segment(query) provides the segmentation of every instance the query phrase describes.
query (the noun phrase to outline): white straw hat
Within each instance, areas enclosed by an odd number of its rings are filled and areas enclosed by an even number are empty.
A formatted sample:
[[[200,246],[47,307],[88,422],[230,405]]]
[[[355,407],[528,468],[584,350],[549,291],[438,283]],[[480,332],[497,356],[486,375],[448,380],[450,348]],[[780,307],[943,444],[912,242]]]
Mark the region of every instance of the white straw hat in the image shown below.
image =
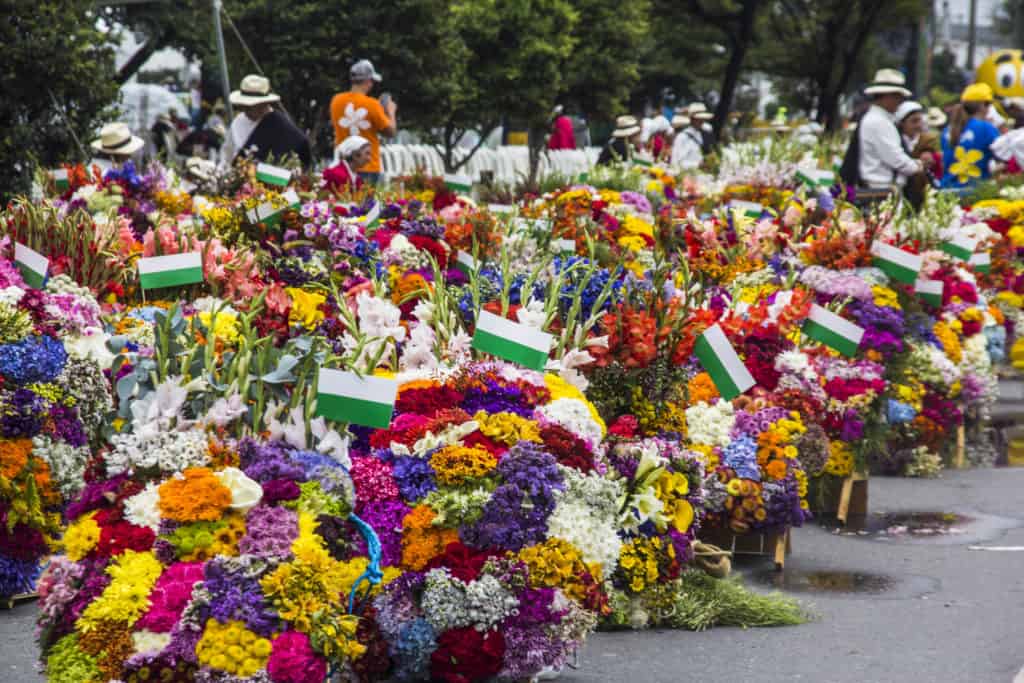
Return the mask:
[[[230,96],[230,102],[237,106],[253,106],[266,103],[275,103],[280,101],[280,97],[271,91],[269,79],[259,75],[251,74],[244,77],[241,82],[239,90],[233,91]]]
[[[933,129],[943,128],[948,121],[948,117],[942,109],[933,106],[928,108],[926,115],[926,121],[929,127]]]
[[[874,80],[869,86],[864,89],[864,94],[870,96],[889,94],[900,94],[906,97],[912,97],[912,92],[906,86],[906,80],[904,75],[896,69],[885,68],[877,71]]]
[[[100,137],[96,140],[92,141],[91,146],[94,151],[107,154],[130,155],[142,148],[145,143],[142,139],[133,135],[129,127],[123,123],[111,123],[103,126],[100,132]]]
[[[623,115],[616,118],[616,129],[611,135],[616,138],[628,138],[641,132],[641,128],[636,118],[630,115]]]
[[[674,115],[671,121],[672,127],[676,129],[684,128],[690,125],[690,120],[684,111],[677,111]]]
[[[713,115],[702,102],[696,102],[690,104],[687,108],[687,113],[690,118],[699,121],[705,121],[713,119]]]
[[[365,146],[370,145],[370,141],[360,135],[350,135],[343,140],[337,147],[338,154],[341,159],[347,159]]]

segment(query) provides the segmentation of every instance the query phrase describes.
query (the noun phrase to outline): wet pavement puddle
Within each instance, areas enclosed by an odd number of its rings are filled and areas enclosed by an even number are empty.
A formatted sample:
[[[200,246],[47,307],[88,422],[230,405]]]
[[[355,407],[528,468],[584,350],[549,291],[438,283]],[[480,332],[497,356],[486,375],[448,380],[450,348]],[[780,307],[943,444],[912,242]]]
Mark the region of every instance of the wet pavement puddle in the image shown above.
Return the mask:
[[[970,511],[963,512],[939,511],[899,511],[895,512],[876,512],[866,515],[848,518],[846,526],[839,525],[833,520],[822,523],[836,535],[885,542],[908,543],[922,543],[944,545],[975,543],[992,540],[999,537],[1007,530],[1024,526],[1023,521]]]
[[[938,580],[930,577],[913,575],[893,576],[868,572],[826,569],[804,570],[787,569],[782,571],[766,569],[750,574],[750,578],[758,584],[790,593],[828,595],[836,597],[869,597],[881,599],[903,599],[920,597],[938,591],[940,584]]]

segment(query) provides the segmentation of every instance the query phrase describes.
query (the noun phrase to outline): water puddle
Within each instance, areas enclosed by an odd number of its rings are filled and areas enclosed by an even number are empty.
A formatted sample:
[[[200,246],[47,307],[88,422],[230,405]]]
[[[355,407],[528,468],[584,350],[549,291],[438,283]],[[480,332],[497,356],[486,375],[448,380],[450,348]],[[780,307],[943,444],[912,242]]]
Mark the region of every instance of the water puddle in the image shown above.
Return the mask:
[[[1021,526],[1021,522],[1017,520],[978,513],[972,511],[966,514],[948,511],[903,511],[899,512],[877,512],[849,518],[845,526],[838,525],[834,520],[827,524],[836,535],[860,537],[870,540],[906,543],[925,543],[943,545],[970,543],[989,540],[999,537],[1007,530]]]
[[[787,592],[806,594],[832,595],[838,597],[847,596],[869,596],[882,599],[902,599],[922,596],[937,591],[939,587],[939,581],[929,577],[910,575],[899,577],[868,572],[823,569],[813,570],[792,570],[776,571],[769,569],[751,573],[752,580],[765,586]]]

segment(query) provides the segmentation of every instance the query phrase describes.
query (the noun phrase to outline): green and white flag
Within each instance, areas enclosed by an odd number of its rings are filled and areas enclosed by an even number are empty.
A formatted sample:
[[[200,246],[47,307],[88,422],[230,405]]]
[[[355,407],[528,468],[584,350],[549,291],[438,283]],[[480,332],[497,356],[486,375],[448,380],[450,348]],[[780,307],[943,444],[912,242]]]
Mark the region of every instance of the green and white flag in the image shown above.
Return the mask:
[[[729,210],[733,212],[738,212],[745,216],[752,218],[760,218],[764,210],[763,204],[754,202],[737,200],[731,200],[728,205]]]
[[[291,171],[287,169],[264,163],[258,163],[256,171],[256,175],[257,179],[264,183],[277,186],[283,187],[287,186],[291,179]]]
[[[202,254],[198,251],[171,255],[146,258],[140,258],[138,262],[138,269],[142,289],[151,289],[165,287],[186,285],[203,282]]]
[[[500,204],[488,204],[488,210],[492,213],[498,215],[510,216],[516,212],[516,205]]]
[[[803,325],[802,330],[806,336],[834,349],[844,355],[851,357],[855,355],[864,333],[863,328],[818,305],[813,304],[809,316]]]
[[[835,183],[836,176],[832,171],[820,169],[809,169],[807,170],[798,170],[796,174],[796,179],[811,189],[824,188],[832,187]]]
[[[832,168],[837,177],[842,167],[843,159],[842,157],[837,155],[833,155],[832,160]]]
[[[631,160],[635,165],[647,168],[653,167],[654,161],[643,157],[635,157]]]
[[[381,203],[376,200],[372,209],[366,214],[360,217],[359,221],[363,223],[367,228],[376,227],[380,221]]]
[[[330,420],[358,424],[385,430],[390,424],[398,389],[398,382],[392,379],[370,376],[359,376],[352,372],[320,368],[318,375],[316,414]]]
[[[41,289],[45,282],[48,271],[48,259],[41,254],[20,243],[15,243],[15,263],[27,285],[36,289]]]
[[[701,364],[711,377],[722,398],[726,400],[732,400],[756,384],[754,379],[741,360],[719,325],[715,324],[704,332],[696,341],[694,351]]]
[[[873,256],[873,264],[885,272],[890,278],[908,285],[913,285],[916,281],[922,265],[922,257],[891,245],[876,241],[872,243],[871,252]]]
[[[569,239],[553,239],[552,244],[553,250],[557,253],[571,253],[575,254],[576,250],[576,244],[575,240]]]
[[[479,265],[476,259],[470,254],[464,251],[460,250],[456,253],[455,268],[461,271],[468,276],[478,270]]]
[[[959,235],[948,241],[941,244],[940,249],[951,256],[958,259],[966,261],[970,259],[977,246],[977,240],[972,239],[962,235]]]
[[[67,170],[63,168],[50,170],[49,174],[53,180],[56,188],[60,192],[66,192],[70,187],[69,179]]]
[[[252,224],[262,223],[269,225],[274,225],[279,221],[285,211],[289,209],[298,209],[301,203],[297,193],[293,190],[289,190],[282,195],[286,203],[285,206],[277,207],[271,202],[265,202],[247,212],[247,217]]]
[[[445,186],[450,190],[456,193],[469,194],[472,188],[472,181],[471,177],[465,174],[444,174],[444,180]]]
[[[991,269],[991,258],[989,252],[972,254],[968,262],[976,271],[983,273],[989,273]]]
[[[580,173],[576,181],[581,184],[586,184],[589,180],[589,173],[585,172],[584,173]]]
[[[543,370],[547,363],[553,336],[539,329],[511,321],[486,311],[480,311],[476,323],[476,327],[471,346],[475,349],[519,364],[534,370]]]
[[[915,293],[931,306],[937,307],[941,307],[943,294],[944,284],[941,280],[935,280],[920,278],[915,281]]]

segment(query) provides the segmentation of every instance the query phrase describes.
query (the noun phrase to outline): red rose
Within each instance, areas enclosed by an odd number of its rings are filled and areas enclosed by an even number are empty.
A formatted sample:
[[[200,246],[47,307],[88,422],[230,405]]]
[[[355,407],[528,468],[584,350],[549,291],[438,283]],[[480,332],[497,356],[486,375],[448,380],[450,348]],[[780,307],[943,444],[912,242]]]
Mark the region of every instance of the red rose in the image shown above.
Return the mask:
[[[459,541],[448,544],[443,554],[434,557],[427,565],[427,569],[447,568],[454,577],[467,583],[477,579],[483,566],[489,558],[498,556],[497,552],[490,550],[475,551]]]
[[[425,235],[416,234],[408,238],[410,242],[418,249],[428,252],[437,262],[441,271],[447,267],[447,261],[448,257],[447,252],[441,244],[435,239]]]
[[[628,414],[619,417],[610,425],[608,430],[610,434],[624,438],[632,438],[636,436],[639,427],[638,420],[634,415]]]
[[[438,646],[431,656],[431,676],[447,683],[469,683],[486,679],[495,675],[501,670],[505,649],[505,642],[502,633],[498,631],[489,631],[484,635],[472,627],[444,631],[438,639]]]

